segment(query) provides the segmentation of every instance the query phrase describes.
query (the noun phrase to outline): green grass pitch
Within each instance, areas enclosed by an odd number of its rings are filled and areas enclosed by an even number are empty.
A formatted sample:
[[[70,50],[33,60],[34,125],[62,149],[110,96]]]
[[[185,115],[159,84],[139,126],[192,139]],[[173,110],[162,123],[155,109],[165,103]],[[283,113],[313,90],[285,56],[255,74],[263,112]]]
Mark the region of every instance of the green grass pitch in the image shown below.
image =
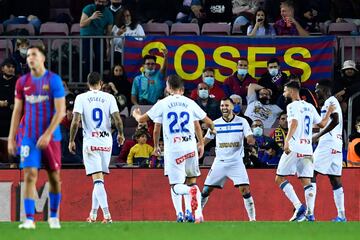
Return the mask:
[[[351,240],[360,239],[360,222],[335,223],[329,222],[315,222],[311,223],[307,222],[300,223],[278,222],[207,222],[200,224],[181,223],[171,222],[115,222],[111,224],[105,224],[97,223],[91,224],[83,222],[62,222],[62,229],[58,230],[50,230],[46,222],[37,222],[37,226],[36,230],[18,230],[18,222],[2,222],[0,225],[0,239],[5,240],[66,240],[70,239],[79,240],[114,240],[150,239],[163,240],[186,240],[190,239],[203,240],[215,240],[235,239],[252,240],[275,239],[298,240],[310,239],[314,240],[323,239]]]

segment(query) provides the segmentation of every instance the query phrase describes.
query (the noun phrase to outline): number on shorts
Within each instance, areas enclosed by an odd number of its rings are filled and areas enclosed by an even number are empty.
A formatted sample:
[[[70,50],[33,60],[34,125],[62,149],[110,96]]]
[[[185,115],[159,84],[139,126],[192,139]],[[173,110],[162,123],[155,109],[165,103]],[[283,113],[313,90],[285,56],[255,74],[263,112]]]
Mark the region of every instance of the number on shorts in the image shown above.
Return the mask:
[[[22,147],[21,145],[20,154],[21,158],[27,158],[29,156],[30,152],[30,147],[27,145],[23,145]]]
[[[103,114],[101,109],[99,108],[95,108],[94,107],[92,116],[94,121],[97,122],[96,128],[99,128],[101,126],[103,119]]]
[[[179,118],[176,112],[169,112],[167,116],[171,121],[170,125],[169,123],[170,133],[187,132],[189,132],[187,125],[189,122],[190,115],[186,112],[181,112],[180,115],[181,122],[180,123],[180,128],[175,128],[178,122],[178,118]]]
[[[305,134],[308,135],[310,134],[310,118],[307,114],[304,119],[305,125]]]

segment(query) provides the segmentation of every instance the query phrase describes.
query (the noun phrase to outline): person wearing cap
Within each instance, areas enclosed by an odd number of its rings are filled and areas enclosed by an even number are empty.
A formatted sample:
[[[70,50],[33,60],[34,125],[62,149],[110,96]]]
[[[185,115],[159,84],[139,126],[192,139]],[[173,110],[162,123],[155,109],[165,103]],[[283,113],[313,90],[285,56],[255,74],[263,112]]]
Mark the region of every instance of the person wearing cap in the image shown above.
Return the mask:
[[[341,75],[340,79],[336,79],[335,82],[335,96],[338,100],[339,101],[343,111],[345,114],[347,111],[347,104],[349,97],[350,97],[354,94],[360,91],[360,80],[359,71],[357,67],[355,62],[351,60],[348,60],[344,61],[343,66],[341,70]]]
[[[262,167],[276,167],[278,164],[280,159],[283,152],[283,151],[275,141],[268,141],[263,147],[264,151],[265,149],[263,157],[260,159],[259,159],[262,164]]]
[[[0,116],[2,116],[0,122],[0,137],[7,137],[9,132],[11,118],[14,102],[14,96],[16,81],[15,71],[16,63],[12,58],[6,58],[1,65],[0,86]]]

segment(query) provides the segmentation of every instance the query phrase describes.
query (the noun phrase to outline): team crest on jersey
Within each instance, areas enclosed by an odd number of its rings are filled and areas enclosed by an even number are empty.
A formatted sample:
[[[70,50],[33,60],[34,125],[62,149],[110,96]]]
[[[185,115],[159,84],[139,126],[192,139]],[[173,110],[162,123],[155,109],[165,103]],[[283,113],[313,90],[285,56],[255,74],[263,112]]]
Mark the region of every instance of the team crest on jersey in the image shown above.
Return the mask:
[[[49,89],[50,89],[48,84],[46,84],[42,86],[42,89],[45,91],[49,91]]]

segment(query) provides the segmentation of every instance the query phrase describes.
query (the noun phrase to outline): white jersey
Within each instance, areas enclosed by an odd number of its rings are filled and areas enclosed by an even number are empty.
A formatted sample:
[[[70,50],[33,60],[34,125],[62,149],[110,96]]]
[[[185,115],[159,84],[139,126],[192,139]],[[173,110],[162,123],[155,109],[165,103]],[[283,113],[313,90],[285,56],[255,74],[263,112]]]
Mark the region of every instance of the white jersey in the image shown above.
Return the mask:
[[[253,134],[247,120],[241,117],[235,116],[230,122],[226,122],[222,117],[217,119],[214,121],[216,132],[216,156],[215,161],[222,160],[226,162],[235,161],[242,161],[244,154],[244,145],[243,147],[244,137],[248,136]],[[211,134],[209,129],[207,133],[204,138],[214,139],[215,135]]]
[[[165,154],[171,152],[178,152],[196,149],[196,145],[194,121],[202,120],[206,117],[206,113],[192,100],[182,95],[171,95],[157,102],[147,113],[151,120],[161,121],[162,125],[164,142],[164,150]]]
[[[342,145],[343,143],[342,138],[343,122],[343,118],[341,108],[339,103],[337,99],[333,96],[332,96],[326,100],[323,107],[321,109],[321,115],[323,119],[330,105],[335,104],[336,108],[333,113],[337,113],[339,117],[339,122],[334,129],[324,135],[320,137],[318,147],[325,146],[330,146],[331,148],[341,152],[342,150]],[[330,120],[326,126],[326,127],[330,124]]]
[[[292,119],[297,120],[298,125],[292,137],[289,141],[289,147],[291,151],[302,154],[307,155],[313,155],[312,140],[312,132],[313,124],[318,124],[322,120],[320,116],[313,105],[302,100],[300,101],[294,101],[287,106],[288,124],[289,127]]]
[[[81,114],[84,142],[100,144],[102,146],[112,146],[111,125],[111,114],[119,111],[114,96],[108,93],[100,91],[92,90],[85,93],[78,95],[75,100],[73,113],[74,112]]]

